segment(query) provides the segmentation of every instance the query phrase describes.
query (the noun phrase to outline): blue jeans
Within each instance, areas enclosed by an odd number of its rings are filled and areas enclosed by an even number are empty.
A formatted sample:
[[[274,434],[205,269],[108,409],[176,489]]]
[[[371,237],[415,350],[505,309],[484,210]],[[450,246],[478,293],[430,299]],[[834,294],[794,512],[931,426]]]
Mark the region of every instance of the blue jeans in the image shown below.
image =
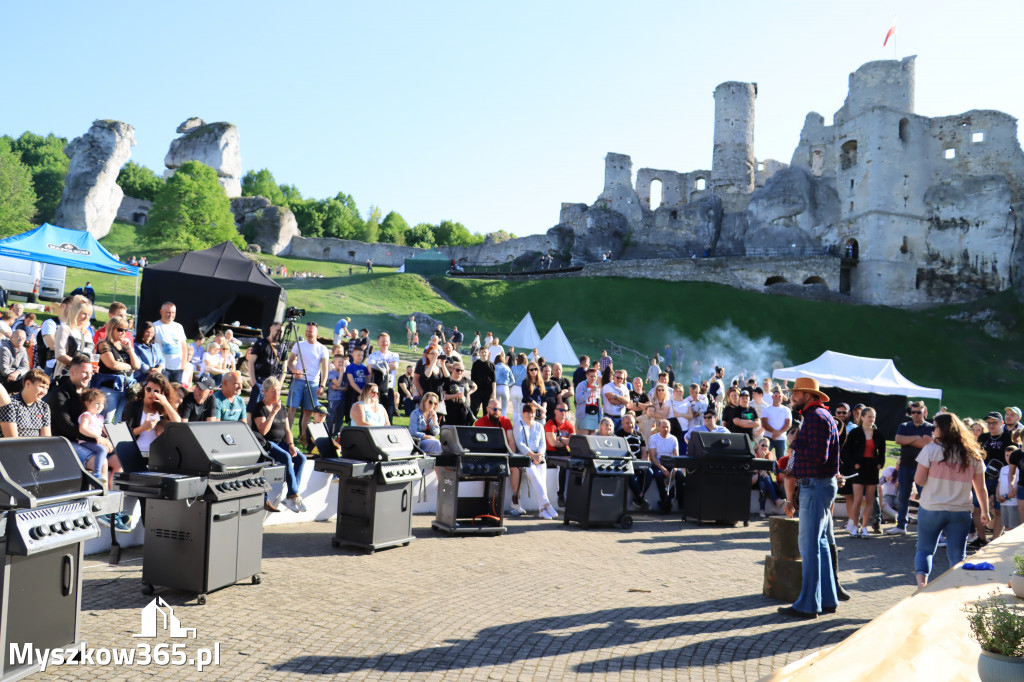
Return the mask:
[[[640,469],[629,479],[628,484],[633,494],[634,500],[638,502],[645,501],[645,496],[653,477],[652,472],[648,469]]]
[[[299,485],[303,468],[306,462],[306,456],[297,450],[294,459],[285,445],[274,443],[268,443],[269,446],[268,453],[273,459],[284,466],[285,470],[285,479],[288,498],[299,494]]]
[[[773,503],[777,502],[779,498],[776,489],[775,484],[769,476],[759,474],[757,482],[760,491],[759,502],[761,511],[765,511],[766,499],[771,499]]]
[[[97,443],[87,442],[79,442],[71,444],[84,467],[90,457],[94,457],[93,464],[93,474],[97,477],[101,477],[102,468],[107,461],[108,455],[107,449]]]
[[[776,459],[780,459],[786,455],[788,442],[785,438],[777,440],[770,440],[771,445],[770,446],[771,450],[775,453]]]
[[[919,507],[918,516],[918,526],[917,549],[915,557],[915,574],[928,576],[932,570],[933,556],[937,549],[938,538],[941,532],[945,532],[947,545],[946,551],[950,566],[954,566],[965,558],[967,537],[972,525],[972,513],[967,511],[956,512],[931,510]]]
[[[183,370],[179,369],[177,370],[164,370],[164,376],[172,383],[180,383],[183,375]]]
[[[916,471],[916,464],[912,467],[898,466],[898,493],[897,526],[902,529],[906,530],[908,517],[910,497]]]
[[[111,388],[100,388],[106,399],[105,406],[105,421],[108,423],[118,423],[122,421],[122,413],[127,401],[124,392],[115,390]]]
[[[671,500],[667,488],[667,476],[659,469],[654,467],[653,474],[654,480],[661,499],[660,506],[666,510],[671,508]],[[674,479],[675,485],[674,496],[680,509],[683,509],[684,499],[685,476],[682,469],[674,469]]]
[[[838,488],[836,478],[820,479],[805,478],[800,480],[799,546],[802,562],[802,588],[793,608],[805,613],[820,613],[823,607],[832,608],[838,604],[836,587],[834,582],[829,539],[829,529],[831,525],[830,508]]]

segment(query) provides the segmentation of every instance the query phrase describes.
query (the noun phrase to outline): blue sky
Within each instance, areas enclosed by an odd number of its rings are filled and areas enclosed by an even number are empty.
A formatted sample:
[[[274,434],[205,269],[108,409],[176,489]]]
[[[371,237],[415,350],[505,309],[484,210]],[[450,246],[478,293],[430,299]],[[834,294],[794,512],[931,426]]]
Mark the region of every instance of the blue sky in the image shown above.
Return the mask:
[[[1021,86],[1023,3],[927,1],[703,2],[312,2],[17,2],[6,0],[2,9],[0,134],[53,133],[70,138],[84,133],[94,119],[113,118],[135,125],[137,143],[131,159],[159,171],[176,126],[191,115],[238,125],[244,169],[270,168],[279,182],[295,184],[307,197],[352,193],[364,214],[371,204],[400,212],[410,224],[453,219],[480,233],[504,228],[519,235],[543,232],[557,222],[561,202],[592,202],[602,190],[604,155],[610,151],[631,155],[634,166],[681,170],[711,167],[714,86],[729,79],[759,83],[754,145],[758,158],[790,159],[807,111],[819,111],[828,123],[845,98],[848,74],[866,61],[893,58],[892,45],[882,48],[884,34],[897,16],[896,55],[918,54],[916,112],[935,117],[982,107],[1024,116],[1024,90]]]

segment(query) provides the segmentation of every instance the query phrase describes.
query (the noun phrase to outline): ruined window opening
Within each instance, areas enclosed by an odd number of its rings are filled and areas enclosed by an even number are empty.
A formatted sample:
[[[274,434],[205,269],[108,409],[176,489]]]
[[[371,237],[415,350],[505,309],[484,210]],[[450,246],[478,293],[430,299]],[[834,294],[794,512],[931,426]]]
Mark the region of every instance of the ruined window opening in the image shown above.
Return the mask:
[[[827,286],[827,282],[823,278],[819,276],[811,276],[802,283],[805,285],[811,285],[818,284]]]
[[[328,259],[330,255],[330,247],[324,247],[322,252],[322,256],[324,259]]]
[[[850,188],[851,190],[854,189],[854,179],[851,178],[850,181]]]
[[[756,168],[757,172],[764,172],[765,168],[765,164],[763,163],[758,163]]]
[[[849,267],[842,267],[840,271],[840,276],[839,293],[849,295],[851,288],[851,272]]]
[[[849,206],[849,210],[851,213],[854,209],[854,202],[852,201],[851,200]]]
[[[675,221],[678,217],[678,212],[674,210],[670,212],[670,218]]]
[[[348,253],[349,257],[355,258],[354,257],[356,256],[356,252],[353,250],[349,250]]]
[[[902,143],[906,143],[908,141],[909,129],[909,123],[908,119],[904,118],[899,121],[899,139]]]
[[[978,131],[971,134],[971,143],[981,143],[985,141],[985,131]]]
[[[859,242],[855,239],[851,238],[845,243],[843,250],[843,257],[849,260],[857,260],[859,257]]]
[[[701,191],[706,190],[706,179],[701,177],[696,179],[694,186],[696,190]]]
[[[848,169],[857,164],[857,141],[851,140],[841,145],[840,160],[840,165],[842,170]]]
[[[904,234],[902,244],[900,248],[900,254],[907,254],[909,250],[908,238]]]
[[[781,276],[771,276],[766,279],[765,284],[766,287],[782,283],[788,283],[785,277]]]
[[[663,202],[663,181],[659,179],[653,179],[650,186],[649,201],[649,205],[652,210],[661,206]]]
[[[944,150],[944,159],[951,160],[956,158],[957,152],[956,148],[948,148]]]
[[[811,156],[811,173],[816,177],[820,177],[823,173],[823,168],[824,164],[823,157],[823,152],[820,150],[813,150]]]

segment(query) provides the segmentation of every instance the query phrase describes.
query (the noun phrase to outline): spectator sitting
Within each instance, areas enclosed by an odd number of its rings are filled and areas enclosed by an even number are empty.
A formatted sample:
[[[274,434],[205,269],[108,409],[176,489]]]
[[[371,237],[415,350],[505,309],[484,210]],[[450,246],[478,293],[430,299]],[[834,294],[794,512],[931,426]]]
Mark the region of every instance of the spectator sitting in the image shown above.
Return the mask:
[[[116,301],[111,303],[108,309],[108,318],[121,317],[127,321],[128,317],[127,308],[125,304]],[[105,325],[97,329],[93,337],[94,345],[98,346],[100,342],[107,337],[108,330]],[[135,344],[130,329],[123,335],[125,341],[130,344]]]
[[[231,369],[227,366],[219,344],[215,341],[211,341],[207,346],[200,365],[199,370],[202,374],[210,375],[219,387],[224,375]]]
[[[421,449],[428,454],[441,453],[441,445],[439,439],[439,424],[436,410],[439,400],[437,394],[428,391],[421,399],[418,407],[412,411],[409,421],[408,430]]]
[[[13,330],[12,327],[16,317],[13,311],[9,310],[6,310],[0,313],[0,337],[7,340],[11,338]]]
[[[142,400],[128,403],[123,412],[123,419],[131,430],[140,451],[147,454],[151,444],[156,437],[155,426],[162,420],[177,422],[182,421],[170,402],[169,397],[173,390],[171,383],[161,374],[151,371],[144,381]],[[113,457],[108,462],[113,461]]]
[[[135,373],[136,381],[142,381],[151,369],[162,373],[164,369],[163,355],[159,344],[154,343],[155,327],[150,321],[141,322],[138,338],[134,345],[135,354],[141,364]]]
[[[379,403],[379,386],[369,381],[363,388],[359,397],[359,401],[352,406],[350,415],[353,426],[364,426],[368,427],[389,426],[390,422],[387,415],[387,410]]]
[[[49,437],[51,433],[51,415],[49,407],[43,400],[49,388],[50,380],[41,369],[33,369],[26,374],[22,390],[10,396],[5,390],[0,396],[0,402],[4,403],[0,410],[0,426],[4,438]]]
[[[544,458],[546,449],[545,442],[544,429],[540,422],[534,420],[535,405],[525,401],[522,406],[521,422],[516,428],[517,450],[519,454],[529,456],[532,460],[527,472],[540,503],[540,519],[552,519],[557,518],[557,512],[548,499],[546,487],[547,471]]]
[[[281,383],[276,377],[269,377],[262,383],[263,401],[253,412],[253,429],[264,438],[267,448],[268,454],[285,468],[286,482],[286,497],[283,504],[295,513],[308,511],[299,493],[299,486],[306,458],[295,446],[292,432],[288,425],[285,411],[280,401]]]
[[[552,411],[552,416],[546,423],[544,427],[546,442],[547,455],[569,457],[569,439],[575,432],[573,425],[567,418],[568,406],[563,402],[557,402]],[[565,493],[568,471],[568,467],[559,467],[558,476],[558,485],[557,498],[559,507],[565,508]]]
[[[759,514],[760,518],[766,518],[766,503],[769,498],[776,508],[773,513],[782,513],[784,509],[784,503],[776,482],[772,480],[771,474],[766,471],[756,471],[752,476],[752,485],[760,491],[759,498],[760,509]],[[758,438],[755,454],[755,458],[776,461],[771,448],[771,442],[769,438]]]
[[[26,337],[25,332],[20,329],[13,332],[10,339],[0,342],[0,374],[3,378],[3,382],[9,393],[14,393],[20,390],[22,380],[30,368],[28,353],[24,346]]]
[[[182,421],[189,422],[216,421],[215,411],[216,406],[212,395],[217,386],[211,376],[203,374],[194,382],[191,392],[186,395],[177,407],[177,411]]]
[[[89,322],[92,312],[92,305],[88,299],[83,296],[78,296],[73,299],[68,308],[67,320],[58,327],[54,335],[55,346],[54,350],[56,359],[53,378],[60,378],[68,375],[70,362],[75,353],[83,353],[87,358],[93,353],[94,345],[92,335],[89,331]]]
[[[662,462],[662,458],[679,457],[679,447],[677,439],[670,433],[671,429],[670,423],[667,419],[663,419],[658,422],[658,432],[652,435],[648,440],[648,449],[651,461],[654,466],[654,479],[660,495],[659,509],[664,514],[671,512],[671,499],[675,497],[680,512],[683,507],[683,488],[685,483],[683,469],[674,468],[670,469]]]
[[[135,356],[133,345],[124,338],[128,328],[125,318],[116,316],[110,318],[105,326],[105,333],[96,350],[100,357],[98,373],[94,376],[93,383],[104,392],[107,411],[106,418],[108,422],[115,423],[120,422],[125,404],[125,390],[134,379],[133,372],[141,367],[139,359]]]

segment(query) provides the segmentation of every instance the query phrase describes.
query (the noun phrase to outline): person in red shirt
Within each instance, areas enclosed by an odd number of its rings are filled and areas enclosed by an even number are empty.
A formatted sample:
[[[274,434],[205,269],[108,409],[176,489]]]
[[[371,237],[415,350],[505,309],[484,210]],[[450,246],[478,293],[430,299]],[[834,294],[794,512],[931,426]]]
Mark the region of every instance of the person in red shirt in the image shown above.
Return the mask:
[[[126,305],[120,302],[115,301],[109,306],[108,315],[111,318],[118,316],[127,318],[127,310]],[[93,338],[95,345],[98,345],[100,341],[106,338],[106,326],[100,326],[96,331]],[[123,340],[130,346],[134,344],[134,339],[130,330],[123,335]]]
[[[514,428],[512,423],[508,418],[501,414],[499,400],[493,399],[488,402],[485,415],[476,420],[473,425],[475,427],[500,427],[505,431],[506,439],[511,452],[516,452],[516,447],[513,432]],[[519,476],[520,470],[516,468],[509,473],[513,473],[511,483],[514,490],[518,490]]]
[[[575,433],[573,425],[566,417],[569,410],[566,404],[559,401],[554,408],[554,416],[545,423],[545,436],[548,455],[568,456],[569,437]],[[558,478],[557,504],[559,508],[565,508],[565,489],[568,471],[566,467],[559,467]]]

